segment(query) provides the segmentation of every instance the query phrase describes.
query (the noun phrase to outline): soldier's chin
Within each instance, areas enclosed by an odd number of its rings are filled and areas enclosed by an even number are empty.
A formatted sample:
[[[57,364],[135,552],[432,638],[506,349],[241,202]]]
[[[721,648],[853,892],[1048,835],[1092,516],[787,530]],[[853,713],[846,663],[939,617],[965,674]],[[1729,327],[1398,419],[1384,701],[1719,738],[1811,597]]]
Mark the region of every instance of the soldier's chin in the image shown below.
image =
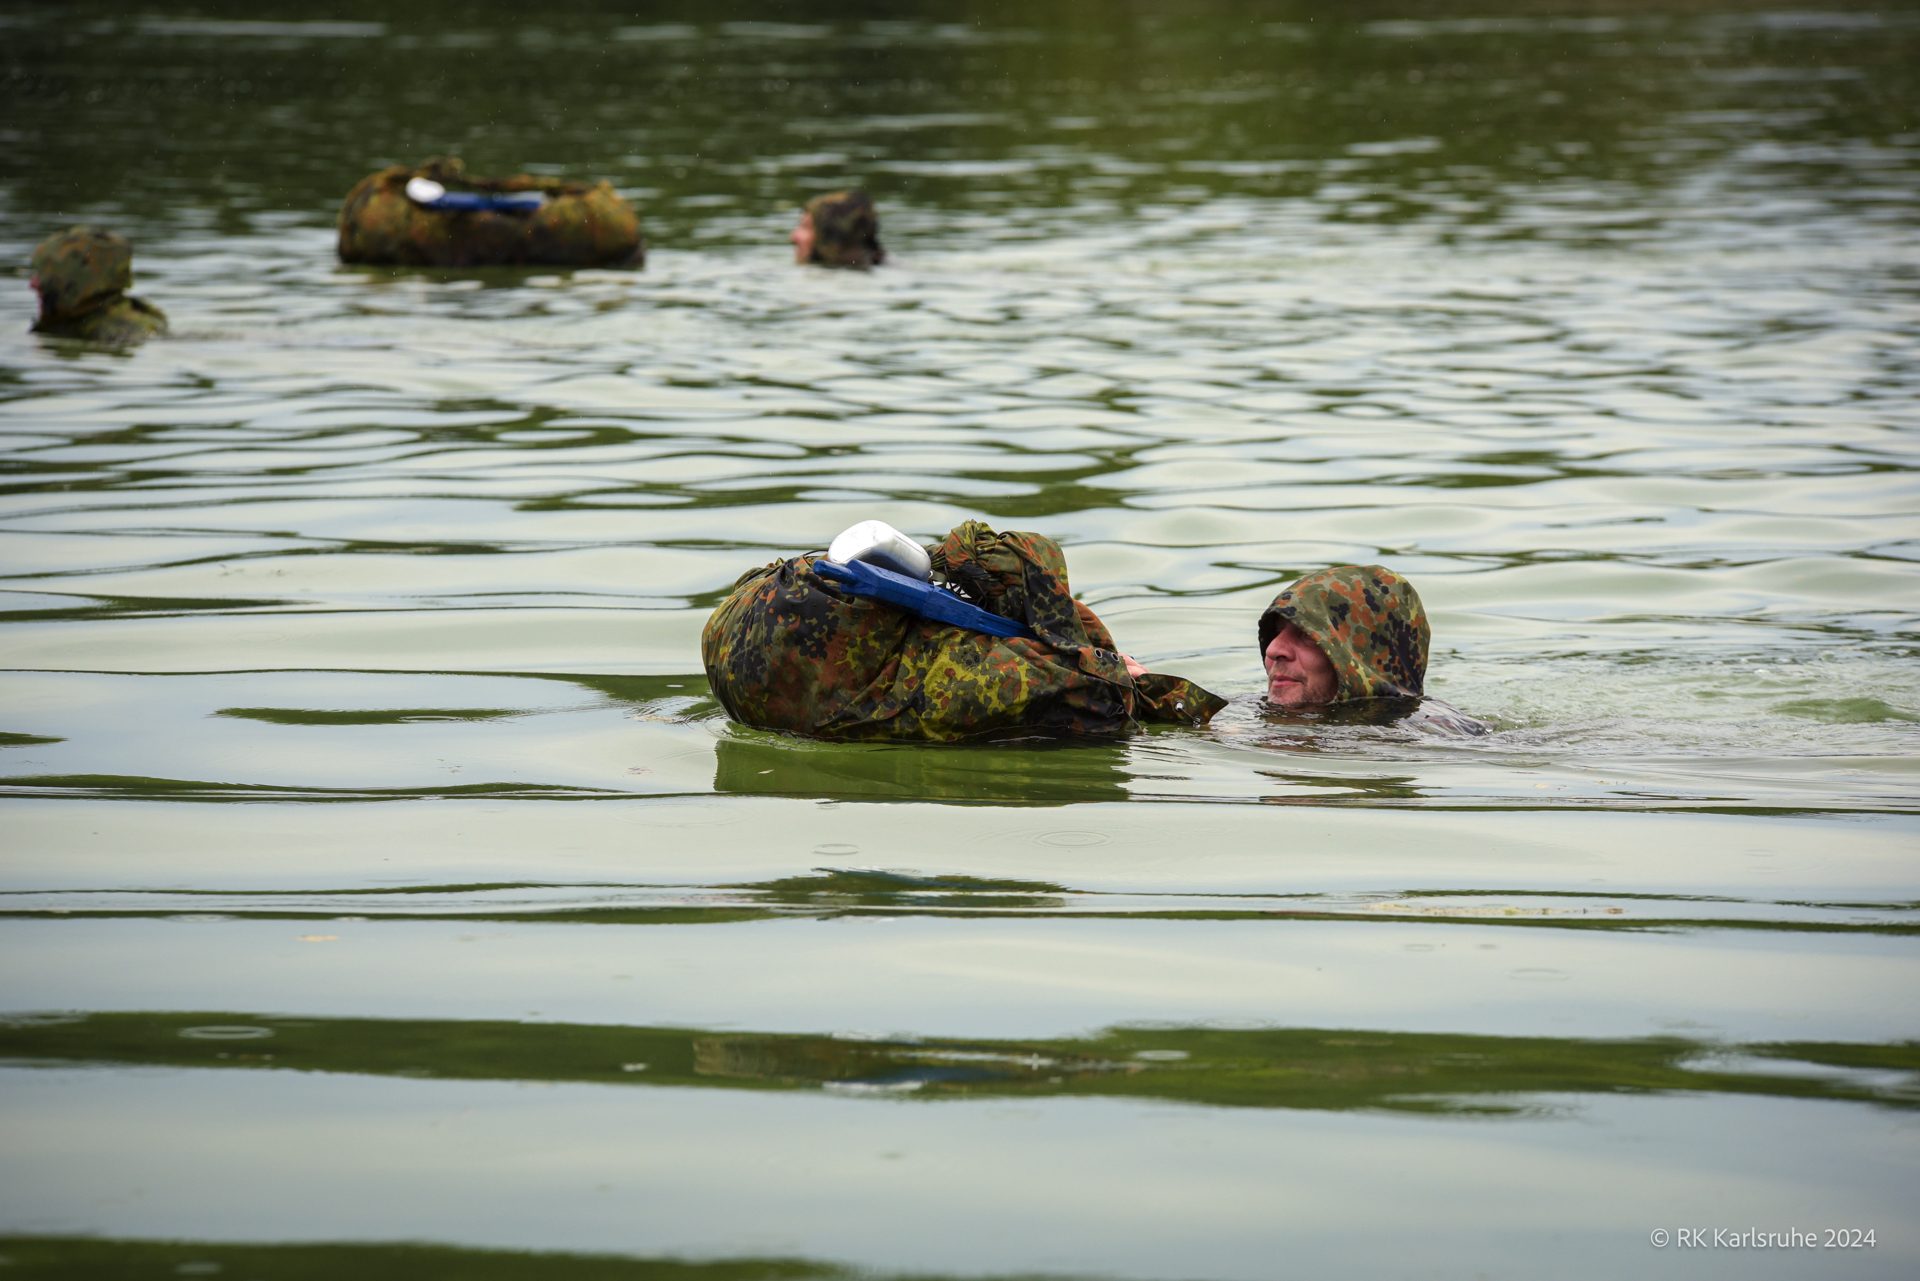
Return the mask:
[[[1285,707],[1302,707],[1308,704],[1304,684],[1296,682],[1271,682],[1268,691],[1268,700],[1275,705]]]

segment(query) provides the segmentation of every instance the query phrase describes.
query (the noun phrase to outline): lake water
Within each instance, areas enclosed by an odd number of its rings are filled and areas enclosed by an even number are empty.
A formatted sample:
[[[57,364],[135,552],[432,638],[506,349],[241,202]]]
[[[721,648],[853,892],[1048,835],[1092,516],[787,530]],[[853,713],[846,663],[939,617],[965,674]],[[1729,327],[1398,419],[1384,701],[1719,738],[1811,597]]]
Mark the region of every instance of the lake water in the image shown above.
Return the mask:
[[[407,14],[29,4],[0,15],[0,252],[17,270],[0,296],[0,1012],[0,1252],[26,1275],[771,1277],[1912,1276],[1920,1258],[1920,169],[1920,9],[1840,4],[925,5],[413,6]],[[1135,656],[1232,697],[1214,724],[1086,745],[834,746],[730,725],[701,676],[699,629],[737,575],[871,516],[930,540],[970,517],[1059,539],[1076,588]],[[333,214],[363,173],[440,152],[478,169],[607,176],[639,205],[652,250],[645,271],[387,271],[335,262]],[[1433,614],[1429,691],[1497,725],[1486,738],[1275,717],[1263,707],[1254,619],[1280,587],[1316,567],[1379,561],[1411,577]],[[169,310],[174,336],[125,354],[33,338],[24,259],[42,235],[84,219],[135,238],[137,292]],[[876,194],[892,264],[859,275],[793,267],[783,238],[808,195],[858,182]]]

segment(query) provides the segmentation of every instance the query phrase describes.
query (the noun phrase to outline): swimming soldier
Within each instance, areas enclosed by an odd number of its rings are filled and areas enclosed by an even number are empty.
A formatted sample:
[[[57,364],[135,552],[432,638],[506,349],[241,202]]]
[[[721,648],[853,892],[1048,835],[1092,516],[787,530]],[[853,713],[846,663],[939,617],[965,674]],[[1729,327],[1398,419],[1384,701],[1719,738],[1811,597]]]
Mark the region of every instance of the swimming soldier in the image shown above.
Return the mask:
[[[796,263],[838,267],[867,268],[884,262],[885,253],[878,240],[877,212],[869,195],[863,189],[822,194],[807,203],[791,235]]]
[[[1404,723],[1473,735],[1485,734],[1491,727],[1424,693],[1431,631],[1422,602],[1409,581],[1382,566],[1337,566],[1307,575],[1279,593],[1258,621],[1259,645],[1268,680],[1267,697],[1274,706],[1297,710],[1357,705],[1376,699],[1372,708]]]
[[[826,553],[811,553],[747,572],[711,616],[702,636],[703,661],[713,693],[732,719],[757,727],[830,738],[945,741],[1028,729],[1082,735],[1121,735],[1151,721],[1205,724],[1226,702],[1181,677],[1151,673],[1119,650],[1101,619],[1070,594],[1063,556],[1056,542],[1035,533],[996,533],[980,521],[966,522],[924,549],[877,520],[848,529]],[[1309,574],[1280,593],[1258,622],[1269,703],[1284,711],[1343,714],[1462,735],[1484,735],[1491,727],[1423,693],[1431,633],[1422,602],[1408,580],[1380,566],[1340,566]],[[855,563],[864,559],[883,568],[877,575]]]
[[[31,332],[117,346],[136,345],[168,330],[167,318],[159,307],[125,293],[132,285],[132,247],[126,237],[91,227],[77,226],[45,238],[31,255],[31,286],[39,295],[39,314]]]

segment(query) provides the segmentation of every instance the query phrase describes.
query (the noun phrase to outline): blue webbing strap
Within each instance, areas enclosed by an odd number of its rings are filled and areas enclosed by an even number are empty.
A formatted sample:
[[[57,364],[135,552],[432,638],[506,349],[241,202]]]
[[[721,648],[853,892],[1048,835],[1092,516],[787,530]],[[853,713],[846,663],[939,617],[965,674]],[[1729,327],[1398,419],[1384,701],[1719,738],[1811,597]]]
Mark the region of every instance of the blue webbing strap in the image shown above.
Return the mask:
[[[1018,622],[988,612],[932,584],[861,561],[840,565],[821,557],[813,561],[812,570],[819,575],[842,584],[855,595],[871,597],[922,617],[1004,638],[1036,639],[1033,632]]]
[[[546,200],[542,193],[535,191],[497,194],[458,192],[448,192],[432,201],[415,201],[425,208],[449,211],[470,211],[531,212],[539,208]]]

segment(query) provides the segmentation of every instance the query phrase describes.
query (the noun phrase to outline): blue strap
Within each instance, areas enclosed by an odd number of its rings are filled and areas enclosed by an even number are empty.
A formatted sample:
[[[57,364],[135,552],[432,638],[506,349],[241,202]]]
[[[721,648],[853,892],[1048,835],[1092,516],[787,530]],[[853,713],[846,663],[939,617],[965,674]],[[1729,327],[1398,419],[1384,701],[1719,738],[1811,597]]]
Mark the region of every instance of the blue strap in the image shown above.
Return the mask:
[[[459,192],[449,192],[430,202],[418,202],[425,208],[450,211],[479,211],[530,212],[539,208],[546,200],[542,193],[535,191],[494,194]]]
[[[842,584],[854,595],[870,597],[931,620],[1005,638],[1037,639],[1032,631],[1020,623],[986,611],[937,586],[859,560],[840,565],[821,557],[814,560],[811,567],[817,575]]]

